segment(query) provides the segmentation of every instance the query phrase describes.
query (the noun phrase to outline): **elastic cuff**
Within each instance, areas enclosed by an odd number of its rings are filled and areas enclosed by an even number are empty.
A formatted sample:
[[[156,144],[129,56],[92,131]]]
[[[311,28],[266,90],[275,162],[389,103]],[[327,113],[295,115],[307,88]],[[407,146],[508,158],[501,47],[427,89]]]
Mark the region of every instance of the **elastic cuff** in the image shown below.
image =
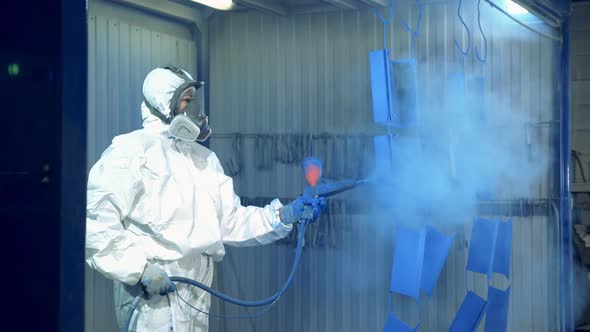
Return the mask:
[[[279,216],[279,212],[283,205],[278,199],[274,199],[270,204],[270,208],[274,211],[273,212],[271,220],[271,225],[273,228],[273,232],[280,236],[281,238],[286,236],[292,231],[293,227],[292,225],[284,224],[281,220]]]
[[[272,216],[270,220],[270,223],[274,230],[278,225],[282,224],[279,213],[280,210],[283,206],[279,199],[273,199],[270,203],[270,209],[273,211]]]

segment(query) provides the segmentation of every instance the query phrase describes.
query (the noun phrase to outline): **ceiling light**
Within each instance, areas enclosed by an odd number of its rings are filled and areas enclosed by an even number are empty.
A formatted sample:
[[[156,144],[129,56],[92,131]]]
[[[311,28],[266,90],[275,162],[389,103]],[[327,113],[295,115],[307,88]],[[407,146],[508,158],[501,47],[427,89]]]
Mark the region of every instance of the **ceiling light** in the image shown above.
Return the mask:
[[[232,0],[190,0],[192,1],[215,9],[222,10],[229,10],[233,8],[234,4]]]
[[[508,13],[513,14],[524,14],[528,13],[528,10],[527,10],[518,4],[510,0],[506,0],[507,9]]]

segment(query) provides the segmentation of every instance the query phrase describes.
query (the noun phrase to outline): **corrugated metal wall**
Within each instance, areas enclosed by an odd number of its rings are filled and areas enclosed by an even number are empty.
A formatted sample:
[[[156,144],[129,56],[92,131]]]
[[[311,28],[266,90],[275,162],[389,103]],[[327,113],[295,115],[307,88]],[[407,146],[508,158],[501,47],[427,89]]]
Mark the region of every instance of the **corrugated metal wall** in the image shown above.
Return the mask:
[[[142,100],[141,89],[144,78],[151,69],[165,64],[178,64],[196,75],[196,45],[187,26],[139,11],[102,1],[91,1],[88,14],[88,169],[96,162],[102,153],[110,144],[114,136],[141,128],[141,116],[140,105]],[[87,267],[85,281],[85,331],[90,332],[95,331],[100,332],[117,330],[113,306],[112,282]]]
[[[251,12],[215,14],[210,21],[211,122],[216,134],[241,133],[342,133],[358,131],[359,123],[372,122],[368,52],[383,47],[382,26],[369,10],[361,10],[286,17],[280,17]],[[266,315],[248,321],[211,319],[211,331],[376,331],[383,328],[387,313],[387,292],[390,275],[395,222],[385,216],[377,221],[361,214],[347,215],[335,213],[337,235],[336,248],[306,248],[300,269],[290,290]],[[493,106],[510,105],[532,122],[552,119],[555,105],[554,43],[512,24],[489,7],[482,5],[482,20],[489,42],[489,61],[483,67],[471,56],[466,63],[466,73],[483,74],[487,77],[487,90],[500,92],[504,99],[495,102],[489,94],[487,103]],[[555,217],[515,217],[509,331],[557,331],[556,312]],[[218,288],[241,298],[260,298],[277,290],[288,273],[294,249],[281,243],[263,247],[231,249],[219,267],[217,276]],[[421,331],[443,331],[448,327],[465,293],[466,234],[470,234],[469,226],[439,226],[444,233],[459,232],[432,299],[423,301],[418,305],[406,299],[395,298],[394,311],[412,325],[421,320]],[[452,38],[467,38],[456,16],[457,2],[430,2],[424,9],[422,32],[418,40],[419,81],[445,76],[460,69],[460,61]],[[244,136],[241,147],[243,151],[242,170],[235,178],[237,193],[243,197],[294,197],[302,188],[299,166],[277,164],[269,169],[259,170],[254,139]],[[396,2],[396,23],[389,31],[388,45],[396,59],[407,57],[410,46],[410,36],[398,22],[401,16],[415,26],[417,11],[415,6]],[[495,197],[510,199],[519,197],[546,198],[551,196],[552,171],[548,170],[543,179],[525,189],[508,182]],[[233,152],[232,139],[218,136],[211,139],[211,147],[224,160],[231,158]],[[462,10],[473,32],[474,44],[482,48],[477,30],[475,4],[464,2]],[[534,138],[544,146],[545,152],[553,153],[551,137],[556,127],[548,126],[535,131]],[[470,275],[468,283],[485,294],[485,282]],[[244,312],[218,303],[213,309],[226,313]],[[421,100],[420,111],[436,111],[436,107]],[[346,155],[340,159],[352,162],[359,156]]]
[[[590,24],[587,18],[590,17],[590,5],[581,3],[575,5],[572,17],[572,39],[571,53],[572,71],[571,75],[572,81],[572,148],[582,152],[580,157],[587,180],[590,173]],[[578,169],[579,165],[575,165],[576,169],[576,175],[573,182],[582,182],[582,178],[580,170]]]

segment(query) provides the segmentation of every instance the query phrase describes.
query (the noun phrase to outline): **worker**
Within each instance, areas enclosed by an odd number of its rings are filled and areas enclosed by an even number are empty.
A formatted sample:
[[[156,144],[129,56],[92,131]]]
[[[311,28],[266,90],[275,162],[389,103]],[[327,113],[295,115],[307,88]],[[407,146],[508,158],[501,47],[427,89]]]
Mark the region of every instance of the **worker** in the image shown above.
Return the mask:
[[[305,204],[312,204],[316,219],[327,204],[320,198],[299,198],[284,207],[277,198],[264,207],[242,206],[239,198],[234,192],[232,179],[225,175],[216,154],[198,143],[206,140],[212,132],[203,109],[203,102],[197,92],[204,84],[194,80],[187,71],[174,67],[152,69],[143,82],[142,129],[115,138],[90,171],[87,192],[86,262],[93,268],[114,281],[115,305],[119,327],[124,327],[132,300],[139,295],[144,296],[131,324],[130,331],[192,331],[208,331],[208,316],[191,309],[182,299],[206,313],[210,308],[210,295],[200,289],[184,284],[173,285],[168,276],[181,276],[196,280],[208,286],[212,283],[214,264],[224,258],[225,246],[250,246],[267,244],[285,237],[292,229],[292,224],[298,220]]]

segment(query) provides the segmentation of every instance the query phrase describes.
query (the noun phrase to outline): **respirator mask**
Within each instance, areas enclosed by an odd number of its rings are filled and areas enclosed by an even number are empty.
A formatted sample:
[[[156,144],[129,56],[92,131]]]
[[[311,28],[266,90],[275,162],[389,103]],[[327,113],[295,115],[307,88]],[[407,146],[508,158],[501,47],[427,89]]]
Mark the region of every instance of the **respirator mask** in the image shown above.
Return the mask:
[[[165,123],[169,124],[168,132],[172,137],[187,141],[204,141],[210,136],[212,131],[209,125],[207,116],[204,111],[202,94],[203,90],[198,90],[204,86],[204,82],[198,82],[193,80],[183,71],[175,67],[165,67],[164,69],[170,70],[184,81],[175,91],[170,101],[170,114],[166,116],[151,105],[144,98],[144,102],[152,114],[158,117]],[[187,103],[183,109],[181,107],[182,103]]]

